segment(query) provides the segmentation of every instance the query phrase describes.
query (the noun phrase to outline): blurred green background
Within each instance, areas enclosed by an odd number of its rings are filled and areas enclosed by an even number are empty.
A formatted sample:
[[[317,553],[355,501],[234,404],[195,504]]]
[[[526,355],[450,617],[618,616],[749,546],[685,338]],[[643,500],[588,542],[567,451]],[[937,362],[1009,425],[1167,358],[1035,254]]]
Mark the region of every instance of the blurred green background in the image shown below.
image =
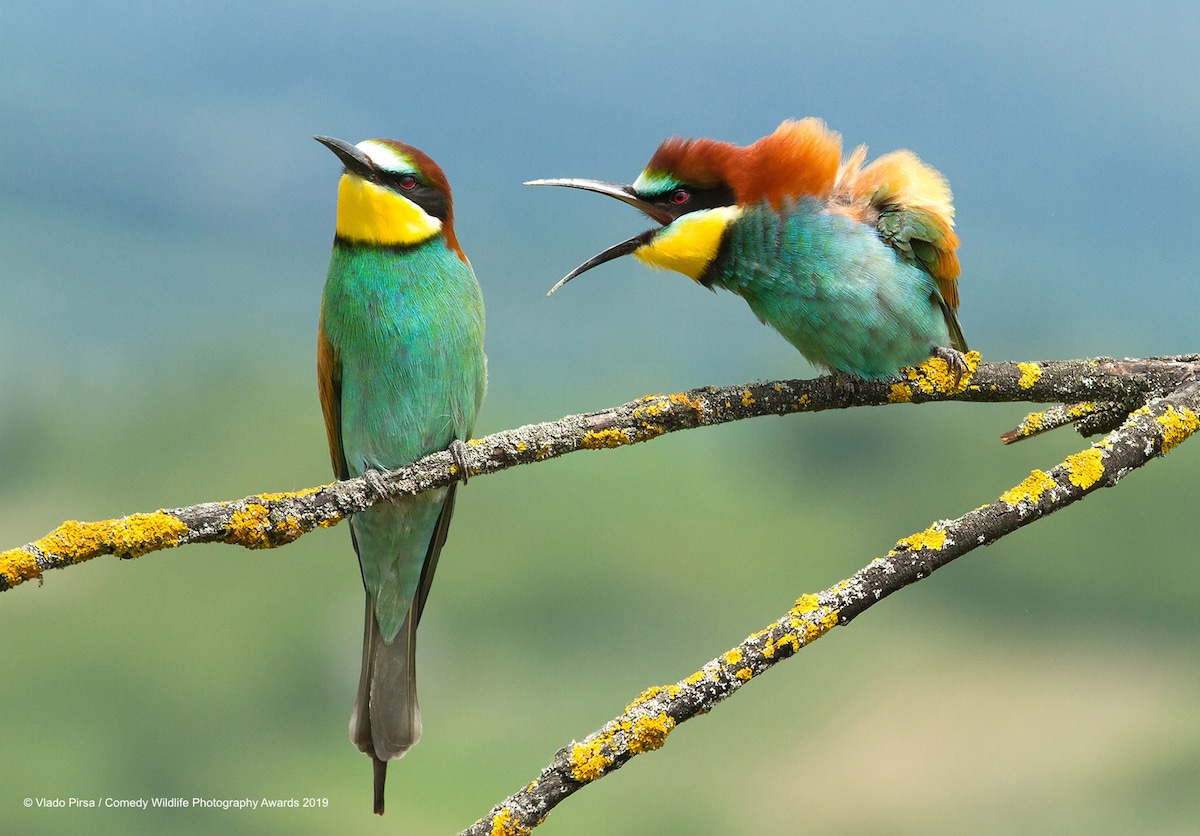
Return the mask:
[[[1168,3],[842,4],[411,4],[407,3],[0,4],[0,549],[37,539],[67,517],[85,520],[319,484],[331,478],[314,385],[315,321],[332,232],[337,162],[309,136],[404,138],[437,158],[455,186],[459,236],[485,288],[491,385],[478,433],[613,405],[647,393],[813,372],[737,300],[628,263],[611,264],[547,301],[542,294],[565,270],[645,223],[610,201],[520,188],[542,175],[631,180],[663,137],[676,133],[750,142],[790,116],[817,115],[873,154],[909,146],[950,178],[960,215],[964,331],[988,360],[1200,351],[1196,246],[1200,103],[1194,94],[1200,6]],[[345,735],[360,654],[361,584],[344,525],[267,553],[211,545],[58,571],[0,596],[0,830],[25,833],[430,833],[458,831],[535,776],[558,747],[599,727],[647,685],[674,682],[783,613],[799,594],[826,588],[934,519],[957,516],[1084,445],[1069,430],[1007,449],[997,439],[1025,413],[1023,407],[948,405],[755,420],[477,478],[465,489],[420,634],[424,741],[391,770],[387,817],[370,815],[370,768]],[[539,833],[1191,833],[1200,817],[1200,577],[1193,529],[1195,441],[1121,484],[957,563],[838,630],[620,771],[562,804]],[[327,797],[322,810],[26,810],[25,797]]]

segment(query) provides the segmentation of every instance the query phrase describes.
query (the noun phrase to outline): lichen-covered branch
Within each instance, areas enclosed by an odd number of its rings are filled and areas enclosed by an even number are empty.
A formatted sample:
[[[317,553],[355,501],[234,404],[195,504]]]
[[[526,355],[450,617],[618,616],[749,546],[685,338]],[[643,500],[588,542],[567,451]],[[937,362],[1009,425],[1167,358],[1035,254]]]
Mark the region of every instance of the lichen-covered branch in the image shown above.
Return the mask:
[[[467,463],[470,475],[481,475],[582,450],[617,447],[649,440],[670,432],[762,416],[862,406],[953,400],[984,402],[1016,401],[1105,404],[1101,416],[1122,418],[1152,397],[1164,395],[1200,376],[1200,355],[1119,361],[1109,359],[981,364],[977,353],[971,353],[966,374],[957,382],[943,360],[936,358],[889,381],[843,383],[831,377],[754,383],[730,387],[706,387],[668,395],[651,395],[614,408],[500,432],[469,442]],[[450,452],[438,452],[369,482],[360,478],[290,493],[271,493],[96,522],[69,521],[38,541],[0,553],[0,592],[41,576],[46,570],[78,564],[103,554],[132,559],[156,550],[201,542],[222,542],[266,549],[288,543],[317,527],[331,526],[379,501],[448,485],[460,477]]]
[[[849,622],[882,599],[980,546],[988,545],[1023,526],[1071,504],[1102,487],[1110,487],[1154,457],[1162,455],[1200,429],[1200,380],[1193,379],[1165,397],[1152,399],[1102,439],[1045,472],[1038,470],[994,501],[953,520],[939,520],[923,531],[902,539],[885,555],[873,560],[854,575],[817,594],[803,595],[781,618],[677,683],[647,689],[603,728],[560,749],[539,777],[498,805],[459,836],[520,836],[537,827],[557,804],[587,784],[615,770],[639,754],[661,747],[675,726],[715,707],[745,684],[838,626]]]

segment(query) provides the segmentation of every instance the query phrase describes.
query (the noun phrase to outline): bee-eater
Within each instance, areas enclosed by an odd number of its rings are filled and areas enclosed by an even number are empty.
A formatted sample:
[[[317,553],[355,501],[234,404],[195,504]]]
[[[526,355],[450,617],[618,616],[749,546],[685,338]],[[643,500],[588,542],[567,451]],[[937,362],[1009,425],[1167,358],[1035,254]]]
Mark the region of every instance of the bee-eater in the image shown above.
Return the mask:
[[[709,139],[670,138],[661,144],[633,185],[581,179],[534,180],[527,184],[567,186],[606,194],[638,208],[661,226],[610,247],[570,272],[551,292],[588,269],[629,253],[650,266],[678,271],[709,289],[724,288],[744,298],[759,319],[776,329],[812,363],[838,373],[866,379],[882,378],[934,356],[943,356],[960,375],[966,343],[957,319],[959,266],[950,188],[942,175],[906,150],[891,152],[864,166],[865,145],[842,161],[841,137],[815,118],[783,122],[775,132],[745,147]]]
[[[364,475],[378,486],[378,471],[396,468],[435,451],[459,448],[469,438],[485,392],[484,311],[477,279],[454,233],[451,191],[446,176],[434,161],[414,147],[389,139],[366,140],[357,145],[317,136],[345,164],[338,188],[336,232],[321,308],[317,359],[319,391],[334,471],[339,480]],[[374,813],[383,814],[387,760],[402,756],[421,736],[414,661],[416,631],[452,515],[454,486],[378,504],[351,517],[349,525],[366,593],[365,632],[361,675],[350,725],[350,740],[374,761]]]

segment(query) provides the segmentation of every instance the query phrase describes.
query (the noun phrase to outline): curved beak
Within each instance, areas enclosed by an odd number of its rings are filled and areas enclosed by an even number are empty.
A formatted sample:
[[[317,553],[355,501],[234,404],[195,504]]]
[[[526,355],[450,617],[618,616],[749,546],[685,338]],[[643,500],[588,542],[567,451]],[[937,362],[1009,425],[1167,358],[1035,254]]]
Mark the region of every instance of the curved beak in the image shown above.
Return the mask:
[[[523,185],[532,186],[562,186],[595,192],[613,197],[634,207],[665,227],[674,220],[673,216],[657,206],[644,200],[636,193],[631,185],[596,180],[568,178],[553,178],[527,181]]]
[[[596,180],[569,178],[527,180],[523,185],[532,186],[557,186],[581,189],[613,197],[639,210],[661,225],[666,226],[675,220],[674,216],[655,205],[644,200],[636,193],[631,185]],[[632,253],[652,240],[659,230],[651,229],[606,249],[574,269],[548,291],[548,297],[575,277],[601,264]]]
[[[546,295],[551,295],[572,279],[598,265],[632,253],[646,244],[657,234],[658,230],[651,229],[610,247],[591,258],[573,270],[551,288]]]
[[[347,171],[368,179],[374,175],[375,169],[368,157],[354,145],[339,139],[318,135],[313,138],[333,151],[343,163]]]

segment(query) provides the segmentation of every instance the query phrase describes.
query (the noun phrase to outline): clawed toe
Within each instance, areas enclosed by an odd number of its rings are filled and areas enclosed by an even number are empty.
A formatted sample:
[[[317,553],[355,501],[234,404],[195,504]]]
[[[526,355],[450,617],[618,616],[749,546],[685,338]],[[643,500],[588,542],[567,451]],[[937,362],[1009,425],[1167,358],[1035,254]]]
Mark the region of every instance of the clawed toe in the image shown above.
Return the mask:
[[[376,495],[379,500],[384,501],[390,500],[391,493],[384,479],[382,471],[371,468],[363,471],[363,479],[369,489]]]
[[[469,475],[469,469],[467,461],[468,451],[468,445],[461,440],[455,438],[451,443],[448,449],[457,468],[463,484],[467,484]]]
[[[963,376],[969,368],[963,353],[954,348],[939,346],[935,346],[931,352],[931,356],[940,358],[946,361],[949,368],[955,375],[954,382],[957,387]]]

